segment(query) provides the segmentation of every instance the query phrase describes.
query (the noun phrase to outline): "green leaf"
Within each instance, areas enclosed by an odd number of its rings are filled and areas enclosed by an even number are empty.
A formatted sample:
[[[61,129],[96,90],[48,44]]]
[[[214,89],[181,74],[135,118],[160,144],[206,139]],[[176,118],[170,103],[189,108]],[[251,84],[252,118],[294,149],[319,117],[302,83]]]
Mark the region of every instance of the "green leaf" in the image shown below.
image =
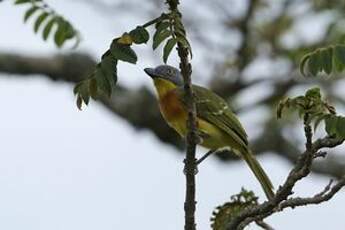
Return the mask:
[[[74,95],[77,95],[80,89],[81,85],[83,81],[82,81],[78,83],[77,83],[74,88],[73,91]]]
[[[111,51],[112,56],[116,59],[127,62],[135,64],[137,61],[137,56],[135,52],[131,49],[129,45],[119,44],[117,41],[117,39],[114,39],[111,45],[110,51]]]
[[[55,21],[57,22],[58,28],[56,32],[55,33],[54,40],[57,46],[60,47],[62,46],[67,39],[70,39],[77,36],[77,33],[69,22],[60,17],[55,17]],[[77,40],[78,42],[78,39]]]
[[[84,81],[80,88],[79,94],[80,94],[85,104],[88,105],[90,97],[89,86],[90,80],[86,80],[85,83]]]
[[[100,63],[98,63],[92,76],[95,80],[95,83],[94,81],[90,82],[90,93],[93,98],[96,99],[97,95],[101,95],[104,94],[110,97],[115,86],[117,81],[117,59],[114,58],[111,54],[109,50],[107,52],[102,55],[102,59]],[[95,86],[91,86],[91,84],[96,84],[97,90],[94,90]]]
[[[156,24],[156,29],[155,33],[153,37],[153,50],[155,50],[160,44],[162,42],[172,34],[170,30],[169,29],[170,23],[165,21],[164,21]]]
[[[147,43],[147,42],[149,39],[149,34],[147,30],[144,27],[140,26],[139,26],[135,28],[137,29],[131,30],[129,34],[132,38],[134,42],[134,43],[138,44]]]
[[[55,44],[60,48],[62,46],[66,39],[66,23],[63,19],[59,18],[60,19],[57,19],[58,24],[58,28],[55,33],[54,38]]]
[[[90,79],[88,79],[83,81],[82,81],[77,84],[74,88],[74,94],[77,95],[77,106],[81,111],[82,106],[82,102],[83,102],[87,105],[88,105],[90,97],[90,93],[89,89]]]
[[[334,63],[336,70],[336,71],[340,72],[344,69],[345,65],[345,46],[341,45],[336,45],[334,48]]]
[[[88,105],[91,96],[95,101],[100,96],[104,96],[110,97],[113,90],[115,86],[117,78],[117,60],[111,54],[109,49],[104,55],[103,53],[101,62],[97,64],[95,69],[93,73],[87,79],[80,82],[75,86],[74,90],[74,94],[77,95],[77,105],[80,110],[83,102]]]
[[[317,100],[321,100],[321,95],[320,88],[318,87],[314,87],[312,88],[307,90],[307,93],[306,91],[305,95],[307,98],[312,98]]]
[[[76,103],[79,110],[82,110],[82,103],[83,101],[81,96],[79,95],[78,94]]]
[[[170,25],[170,23],[166,21],[162,21],[164,22],[155,23],[157,24],[155,26],[156,30],[155,34],[158,33],[162,32],[162,31],[167,29]]]
[[[35,6],[33,6],[27,10],[24,16],[24,22],[25,22],[40,8],[38,7],[34,5]]]
[[[278,119],[280,119],[282,117],[283,111],[284,108],[289,106],[290,99],[288,98],[286,98],[282,100],[278,103],[276,114]]]
[[[16,0],[14,4],[16,5],[28,3],[33,2],[30,0]]]
[[[314,76],[318,75],[317,74],[321,69],[322,61],[321,57],[320,52],[321,51],[317,50],[311,54],[308,64],[309,72]]]
[[[76,36],[76,32],[72,25],[67,21],[65,21],[65,40],[70,39]]]
[[[48,37],[55,22],[56,22],[56,18],[54,17],[49,20],[49,21],[46,25],[43,31],[42,35],[44,40],[47,40]]]
[[[42,14],[38,16],[35,22],[34,27],[34,31],[36,34],[40,26],[47,17],[48,17],[49,13],[47,12],[43,12]]]
[[[102,75],[103,79],[105,82],[101,82],[104,84],[104,92],[110,97],[115,86],[117,81],[117,60],[110,54],[106,56],[104,54],[101,62],[99,71]]]
[[[306,77],[305,70],[304,72],[305,68],[305,65],[310,58],[310,54],[306,54],[308,55],[303,56],[301,61],[300,64],[299,69],[301,74],[305,77]]]
[[[24,22],[26,22],[35,12],[40,11],[40,12],[34,23],[34,32],[37,33],[40,28],[43,27],[42,36],[43,40],[47,40],[50,35],[52,28],[56,23],[57,27],[55,32],[54,37],[55,44],[59,47],[63,45],[65,41],[72,38],[76,38],[76,42],[73,48],[77,46],[80,39],[78,32],[74,28],[71,24],[62,17],[57,15],[54,10],[49,7],[46,3],[42,3],[42,0],[29,0],[31,7],[25,12],[24,17]],[[42,25],[45,24],[45,26]]]
[[[117,81],[117,60],[111,55],[105,56],[107,57],[102,58],[101,65],[102,72],[106,77],[110,83],[112,87],[115,86],[115,85]]]
[[[97,97],[97,91],[98,93],[97,86],[97,81],[94,77],[90,79],[89,88],[90,96],[94,99],[98,98]]]
[[[163,50],[163,59],[164,63],[167,63],[167,60],[173,48],[176,44],[177,43],[176,39],[172,38],[168,40]]]
[[[328,48],[321,49],[320,52],[322,63],[322,68],[326,74],[330,74],[332,72],[333,64],[333,49],[332,47],[328,47]]]
[[[330,117],[326,117],[325,122],[325,129],[328,134],[328,135],[332,136],[337,134],[337,116],[328,116]]]
[[[336,125],[337,137],[343,139],[345,139],[345,117],[342,117],[338,116]]]
[[[153,42],[152,46],[153,50],[154,50],[166,39],[171,36],[171,31],[167,30],[165,30],[160,33],[156,33],[153,38]]]
[[[112,92],[112,88],[110,82],[108,80],[104,75],[101,70],[101,66],[97,67],[97,68],[95,72],[95,78],[97,83],[97,87],[98,89],[99,95],[104,94],[110,97],[110,96]]]

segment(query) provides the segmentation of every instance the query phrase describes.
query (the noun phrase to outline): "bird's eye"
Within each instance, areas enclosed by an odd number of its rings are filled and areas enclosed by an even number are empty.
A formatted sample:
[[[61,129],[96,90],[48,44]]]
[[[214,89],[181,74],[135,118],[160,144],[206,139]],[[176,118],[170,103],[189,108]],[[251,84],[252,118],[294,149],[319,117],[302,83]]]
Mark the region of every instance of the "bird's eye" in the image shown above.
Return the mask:
[[[167,69],[167,72],[169,75],[173,75],[173,70],[171,69]]]

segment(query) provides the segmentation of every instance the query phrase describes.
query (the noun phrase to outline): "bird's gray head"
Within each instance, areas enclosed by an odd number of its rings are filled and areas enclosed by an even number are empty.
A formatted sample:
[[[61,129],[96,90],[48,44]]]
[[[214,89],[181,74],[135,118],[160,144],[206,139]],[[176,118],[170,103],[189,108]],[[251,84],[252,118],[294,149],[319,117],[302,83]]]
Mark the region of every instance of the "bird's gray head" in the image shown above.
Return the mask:
[[[171,66],[167,65],[161,65],[155,68],[145,68],[144,71],[153,79],[159,78],[162,79],[167,80],[173,83],[178,86],[183,86],[183,79],[181,74],[179,70]]]

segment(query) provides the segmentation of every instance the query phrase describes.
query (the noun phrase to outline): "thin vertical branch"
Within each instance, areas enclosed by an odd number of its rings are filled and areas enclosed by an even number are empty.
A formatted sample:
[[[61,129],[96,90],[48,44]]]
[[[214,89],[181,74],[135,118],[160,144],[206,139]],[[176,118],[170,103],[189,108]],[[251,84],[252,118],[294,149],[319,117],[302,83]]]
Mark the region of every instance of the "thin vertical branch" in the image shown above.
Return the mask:
[[[177,44],[178,55],[180,59],[180,68],[184,81],[185,99],[187,107],[188,113],[187,127],[188,129],[186,140],[187,147],[186,156],[184,161],[185,165],[186,185],[186,191],[184,207],[185,215],[185,230],[196,230],[195,213],[196,207],[195,192],[196,190],[195,175],[197,171],[197,166],[195,154],[198,137],[196,131],[196,107],[194,102],[193,95],[191,79],[192,67],[189,61],[189,52],[188,48],[183,45],[179,40]],[[178,9],[179,0],[167,0],[168,6],[169,4],[170,11],[176,13],[177,17],[181,17],[181,14]]]

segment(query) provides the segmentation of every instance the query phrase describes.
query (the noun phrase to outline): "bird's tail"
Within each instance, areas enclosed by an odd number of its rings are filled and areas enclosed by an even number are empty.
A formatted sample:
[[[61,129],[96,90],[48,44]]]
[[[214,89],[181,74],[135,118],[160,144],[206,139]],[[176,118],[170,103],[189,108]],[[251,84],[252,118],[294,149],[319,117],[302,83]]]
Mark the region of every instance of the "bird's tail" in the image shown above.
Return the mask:
[[[245,150],[247,151],[243,151],[241,155],[242,155],[243,159],[245,160],[252,171],[260,183],[266,195],[269,200],[273,198],[274,194],[273,190],[273,186],[269,178],[259,163],[256,159],[254,155],[252,154],[250,150]]]

